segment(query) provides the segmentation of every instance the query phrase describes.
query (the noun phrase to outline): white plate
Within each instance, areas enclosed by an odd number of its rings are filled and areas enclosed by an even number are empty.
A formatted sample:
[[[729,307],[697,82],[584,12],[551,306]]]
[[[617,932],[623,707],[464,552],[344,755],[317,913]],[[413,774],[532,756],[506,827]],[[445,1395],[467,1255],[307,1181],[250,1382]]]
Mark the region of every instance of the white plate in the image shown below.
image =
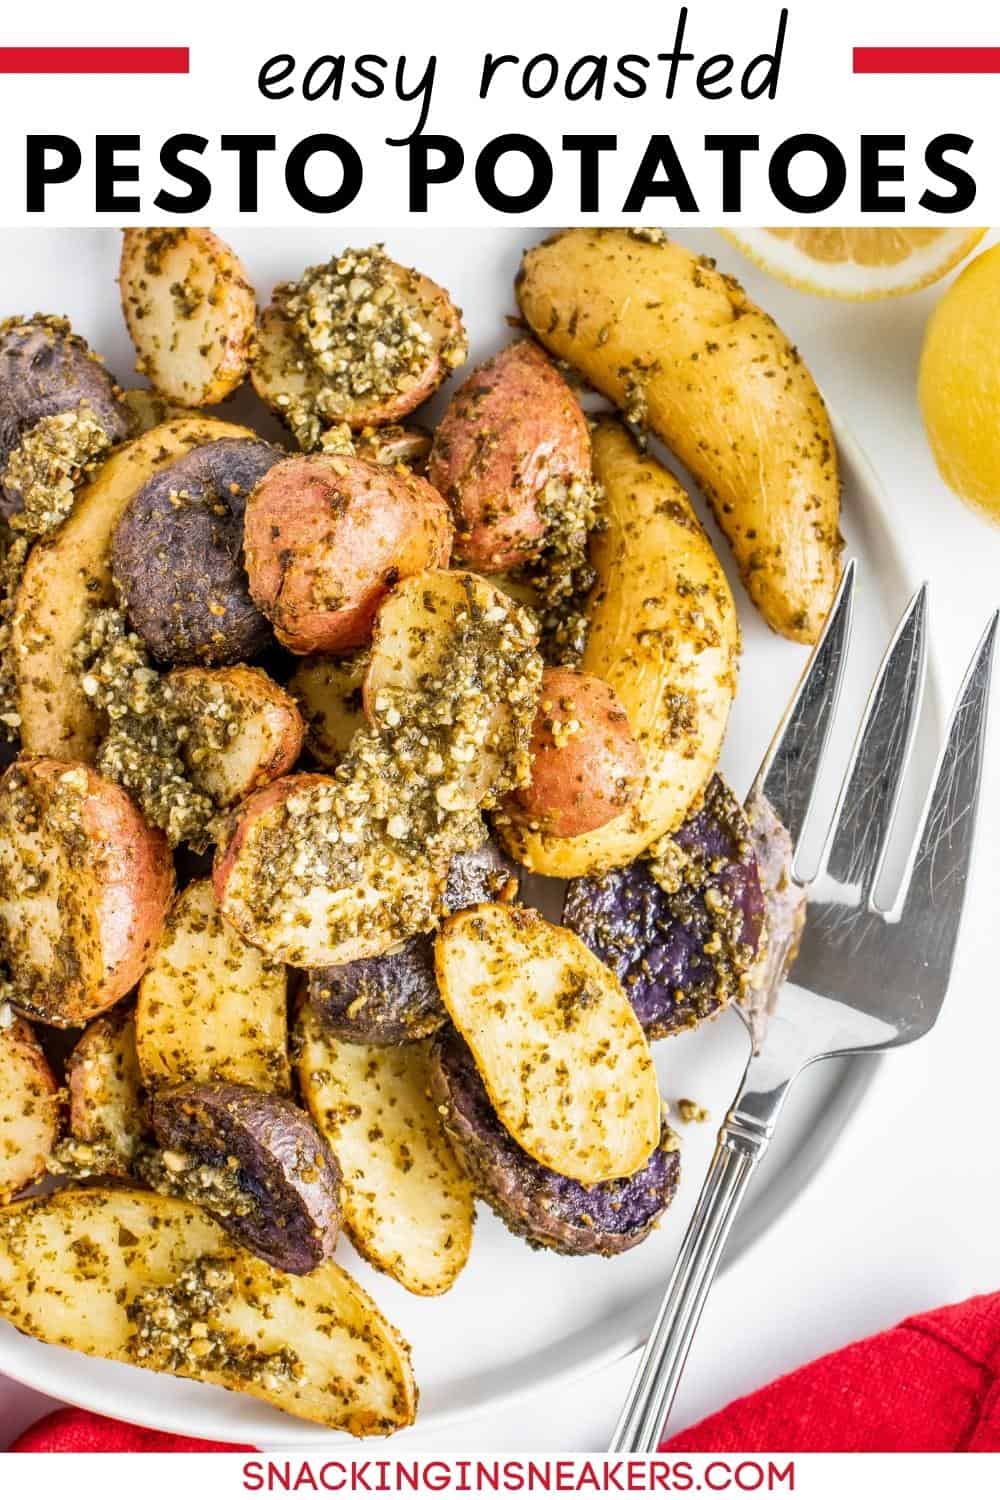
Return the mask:
[[[339,1255],[413,1344],[415,1369],[422,1394],[418,1433],[622,1357],[644,1338],[711,1154],[715,1130],[737,1085],[748,1049],[739,1018],[729,1015],[695,1033],[657,1044],[657,1059],[665,1098],[691,1097],[708,1107],[713,1124],[683,1127],[683,1185],[662,1226],[642,1247],[613,1261],[572,1259],[531,1251],[481,1209],[470,1263],[453,1291],[442,1299],[418,1299],[365,1266],[347,1246]],[[331,1445],[346,1440],[250,1400],[195,1383],[127,1368],[42,1345],[0,1324],[0,1371],[51,1396],[133,1422],[202,1437],[268,1446]],[[115,300],[118,235],[109,232],[27,231],[0,234],[1,315],[45,310],[67,314],[123,379],[133,360]],[[792,1095],[776,1141],[736,1226],[727,1257],[730,1265],[797,1196],[858,1110],[879,1065],[869,1059],[811,1069]],[[833,744],[844,752],[873,671],[912,584],[888,523],[880,487],[864,456],[841,427],[837,435],[844,480],[844,533],[862,571],[854,659]],[[514,312],[512,281],[526,233],[514,231],[383,230],[353,233],[353,243],[385,238],[393,254],[418,265],[446,286],[464,309],[475,361],[511,337],[504,315]],[[734,576],[746,644],[741,682],[721,766],[742,796],[806,659],[805,651],[770,634],[749,606]],[[273,283],[326,256],[337,237],[333,231],[237,230],[232,236],[263,299]],[[222,411],[272,430],[253,400],[242,394]],[[931,717],[937,717],[936,684],[931,681]],[[822,799],[828,808],[835,788],[826,785]]]

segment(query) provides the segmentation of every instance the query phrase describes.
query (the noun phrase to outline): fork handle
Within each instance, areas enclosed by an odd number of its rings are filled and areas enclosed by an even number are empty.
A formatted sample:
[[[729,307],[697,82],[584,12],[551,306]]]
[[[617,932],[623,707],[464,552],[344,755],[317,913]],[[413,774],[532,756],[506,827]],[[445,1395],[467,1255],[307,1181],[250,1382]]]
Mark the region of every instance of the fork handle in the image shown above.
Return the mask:
[[[642,1453],[655,1451],[673,1403],[700,1317],[731,1229],[753,1173],[769,1145],[771,1130],[765,1125],[738,1118],[735,1106],[720,1132],[712,1162],[680,1251],[662,1304],[608,1451],[615,1453]]]

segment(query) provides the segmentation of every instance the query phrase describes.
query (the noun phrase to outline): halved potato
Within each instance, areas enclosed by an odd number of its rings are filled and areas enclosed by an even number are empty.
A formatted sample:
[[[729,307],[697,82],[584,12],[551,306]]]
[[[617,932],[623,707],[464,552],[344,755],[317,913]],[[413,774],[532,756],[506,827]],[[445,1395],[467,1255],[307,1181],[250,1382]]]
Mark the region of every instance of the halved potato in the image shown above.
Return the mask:
[[[45,1174],[47,1156],[53,1148],[59,1133],[61,1112],[58,1086],[44,1053],[27,1021],[13,1015],[8,1007],[0,1007],[0,1172],[0,1203]]]
[[[413,1423],[416,1392],[406,1343],[348,1274],[330,1261],[305,1277],[289,1276],[236,1246],[206,1212],[186,1203],[136,1189],[75,1189],[19,1203],[0,1212],[0,1316],[35,1338],[92,1355],[199,1380],[255,1396],[295,1416],[360,1436],[386,1434]]]
[[[468,1043],[498,1116],[521,1147],[539,1163],[587,1185],[633,1174],[647,1161],[661,1137],[661,1104],[650,1048],[619,981],[573,933],[549,923],[533,910],[502,904],[483,904],[450,917],[436,942],[436,966],[441,995],[453,1021]]]
[[[197,227],[176,228],[137,228],[124,230],[119,280],[123,313],[138,355],[137,368],[163,396],[188,408],[219,403],[243,381],[247,373],[256,320],[256,298],[242,263],[226,243],[209,229]]]
[[[468,1260],[474,1219],[473,1193],[447,1142],[436,1107],[430,1099],[428,1043],[391,1047],[344,1042],[326,1032],[308,1003],[300,1011],[301,1043],[297,1061],[300,1086],[306,1105],[337,1158],[343,1175],[341,1187],[344,1227],[359,1253],[417,1295],[439,1295],[450,1287]]]
[[[305,737],[306,747],[319,765],[328,771],[336,768],[357,731],[365,722],[362,706],[362,685],[368,661],[367,653],[363,652],[347,658],[316,656],[302,659],[288,684],[289,690],[298,703],[306,724]]]
[[[187,722],[189,732],[181,747],[181,754],[190,782],[219,808],[227,808],[291,770],[301,753],[305,725],[292,697],[260,669],[240,664],[221,668],[188,667],[172,670],[166,684]]]
[[[592,558],[599,577],[588,602],[589,632],[580,670],[598,676],[614,690],[646,761],[638,799],[625,811],[593,832],[566,838],[508,823],[499,829],[507,846],[520,863],[541,874],[567,879],[627,865],[659,837],[678,828],[703,791],[715,767],[736,688],[740,637],[736,609],[726,576],[683,488],[668,470],[639,449],[619,423],[604,420],[593,433],[594,471],[605,492],[606,529],[592,538]]]
[[[131,498],[151,476],[194,447],[226,438],[255,438],[248,429],[208,418],[191,417],[159,425],[114,452],[91,483],[78,493],[72,513],[52,537],[34,545],[17,592],[12,627],[12,655],[15,667],[22,748],[27,752],[92,763],[104,731],[101,713],[84,691],[72,658],[75,646],[86,637],[95,612],[117,602],[111,574],[111,548],[116,526]]]
[[[137,1052],[135,1020],[131,1010],[123,1010],[91,1021],[69,1056],[66,1070],[70,1110],[70,1131],[76,1141],[108,1148],[124,1167],[130,1162],[148,1126]]]
[[[186,1083],[236,1083],[285,1094],[291,1089],[287,1049],[287,982],[283,965],[269,963],[257,949],[247,944],[218,911],[210,879],[192,882],[176,899],[168,914],[159,946],[141,983],[136,1008],[136,1033],[139,1062],[144,1081],[151,1086]]]
[[[0,781],[0,939],[9,999],[24,1011],[58,1027],[78,1026],[117,1003],[141,977],[159,935],[173,890],[174,870],[165,838],[147,825],[138,809],[122,789],[84,765],[38,757],[14,761]]]

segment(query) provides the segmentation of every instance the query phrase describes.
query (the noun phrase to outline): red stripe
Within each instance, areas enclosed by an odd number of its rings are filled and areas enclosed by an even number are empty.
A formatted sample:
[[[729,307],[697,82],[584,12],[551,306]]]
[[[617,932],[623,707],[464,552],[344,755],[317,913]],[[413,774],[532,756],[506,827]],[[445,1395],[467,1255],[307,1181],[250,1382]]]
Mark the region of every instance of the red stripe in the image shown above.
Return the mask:
[[[0,47],[0,73],[15,74],[187,74],[189,70],[189,49],[185,47]]]
[[[853,51],[853,70],[855,74],[992,74],[1000,72],[1000,47],[855,47]]]

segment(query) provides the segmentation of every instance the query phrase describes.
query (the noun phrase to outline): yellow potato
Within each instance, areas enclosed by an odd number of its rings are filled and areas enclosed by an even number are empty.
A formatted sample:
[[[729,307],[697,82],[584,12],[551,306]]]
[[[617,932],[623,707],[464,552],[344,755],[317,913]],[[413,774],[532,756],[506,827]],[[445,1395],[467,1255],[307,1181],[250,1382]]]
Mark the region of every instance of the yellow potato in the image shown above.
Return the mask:
[[[647,1161],[661,1137],[661,1103],[649,1045],[620,983],[575,934],[547,922],[533,910],[488,902],[448,918],[436,943],[436,970],[442,998],[454,1023],[467,1041],[499,1119],[525,1152],[546,1167],[588,1185],[633,1174]]]
[[[593,538],[592,558],[599,577],[587,606],[591,625],[580,670],[597,676],[614,689],[646,761],[639,797],[627,810],[590,833],[560,838],[511,823],[499,828],[505,844],[520,862],[539,873],[564,879],[626,865],[662,835],[678,827],[703,790],[715,766],[736,686],[740,634],[734,604],[726,577],[681,485],[664,467],[639,450],[619,423],[606,421],[598,425],[593,437],[594,471],[605,490],[607,529]]]
[[[417,1401],[407,1344],[350,1276],[331,1261],[306,1276],[289,1276],[234,1245],[220,1226],[194,1205],[131,1188],[74,1190],[21,1202],[0,1212],[0,1316],[37,1339],[88,1354],[187,1377],[257,1397],[290,1414],[359,1436],[390,1433],[413,1422]]]
[[[137,1054],[134,1014],[129,1010],[121,1010],[97,1018],[89,1024],[67,1060],[66,1074],[70,1111],[70,1130],[74,1139],[89,1145],[105,1146],[124,1168],[129,1164],[148,1125]]]
[[[0,1007],[0,1203],[46,1173],[46,1157],[52,1151],[59,1133],[61,1118],[60,1095],[57,1083],[40,1044],[28,1022],[12,1014],[9,1007]]]
[[[826,408],[812,378],[789,339],[732,278],[717,271],[711,261],[669,241],[658,242],[623,229],[577,229],[561,232],[526,253],[516,286],[522,312],[543,345],[576,366],[591,383],[620,406],[632,420],[648,425],[678,456],[702,488],[730,545],[751,598],[771,628],[795,641],[814,643],[830,608],[840,578],[839,483],[836,449]]]
[[[442,1130],[441,1118],[429,1095],[428,1043],[418,1042],[391,1047],[344,1042],[325,1031],[311,1006],[305,1005],[299,1017],[302,1040],[297,1062],[302,1098],[341,1166],[344,1227],[360,1254],[417,1295],[433,1296],[447,1291],[465,1265],[471,1247],[474,1207],[471,1185],[459,1167]]]
[[[334,770],[345,754],[356,732],[365,722],[362,704],[362,685],[367,665],[367,653],[362,652],[345,658],[318,655],[301,659],[288,684],[289,691],[298,704],[305,723],[305,744],[317,765],[327,770]]]

